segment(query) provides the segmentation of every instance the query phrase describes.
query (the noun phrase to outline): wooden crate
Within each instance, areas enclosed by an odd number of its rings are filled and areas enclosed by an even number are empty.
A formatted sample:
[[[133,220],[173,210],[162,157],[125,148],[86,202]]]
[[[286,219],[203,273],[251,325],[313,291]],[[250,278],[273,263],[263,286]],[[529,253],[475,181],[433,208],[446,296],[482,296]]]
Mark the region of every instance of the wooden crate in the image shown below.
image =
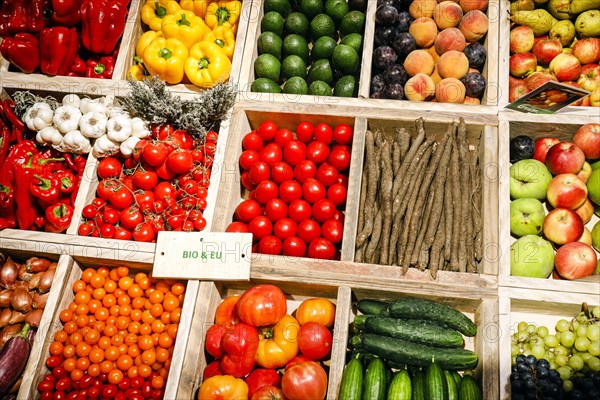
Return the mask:
[[[554,328],[557,321],[563,319],[569,321],[580,312],[582,303],[587,302],[590,308],[600,304],[600,291],[594,294],[570,293],[562,293],[558,294],[542,290],[536,290],[507,288],[500,291],[499,304],[499,318],[500,322],[499,331],[499,366],[500,400],[510,400],[511,349],[511,335],[517,332],[517,324],[522,321],[532,324],[545,326],[549,329],[551,334],[555,332]]]
[[[543,118],[522,114],[525,116],[515,121],[503,117],[500,121],[499,131],[506,133],[500,138],[499,149],[499,159],[500,173],[498,218],[500,222],[500,257],[499,282],[502,286],[545,290],[558,292],[600,294],[600,275],[595,275],[582,279],[574,281],[547,279],[516,277],[511,276],[510,259],[510,245],[517,240],[510,235],[510,223],[509,146],[510,139],[520,135],[526,135],[531,137],[535,140],[545,136],[554,136],[564,141],[572,141],[572,137],[579,127],[588,122],[593,122],[594,118],[579,117],[575,120],[571,119],[567,121],[559,115],[547,116]],[[590,230],[599,219],[595,214],[586,226]]]
[[[512,115],[523,114],[518,111],[501,108],[509,104],[509,81],[510,35],[511,26],[510,15],[510,0],[499,0],[500,4],[499,23],[499,36],[498,41],[499,45],[498,68],[498,102],[501,112]],[[579,118],[583,116],[595,117],[597,122],[600,112],[600,108],[596,107],[568,106],[559,111],[559,115],[563,116],[567,120],[570,118]]]
[[[364,299],[374,299],[384,301],[391,301],[407,296],[424,298],[449,305],[464,313],[477,324],[477,335],[473,338],[465,338],[465,347],[476,352],[480,358],[474,375],[481,387],[484,399],[499,399],[498,374],[498,300],[492,292],[490,297],[484,296],[472,298],[465,292],[455,295],[448,295],[438,288],[437,294],[424,295],[418,286],[413,286],[404,290],[391,289],[383,290],[375,290],[368,288],[357,288],[353,286],[351,288],[341,288],[338,300],[336,323],[344,326],[335,328],[343,330],[342,334],[337,337],[340,343],[347,343],[349,336],[348,327],[353,320],[357,312],[353,305],[354,301]],[[340,346],[332,357],[332,365],[330,371],[329,389],[327,398],[331,400],[337,399],[343,369],[346,362],[346,347]]]
[[[196,299],[190,333],[185,351],[184,367],[177,385],[178,389],[176,399],[193,399],[197,398],[199,388],[203,380],[203,371],[207,364],[207,358],[204,350],[205,336],[207,330],[214,322],[215,311],[217,307],[224,298],[240,293],[257,284],[273,284],[282,289],[287,296],[288,314],[292,314],[303,300],[314,297],[322,297],[327,298],[337,305],[338,309],[343,308],[340,301],[341,295],[347,288],[337,286],[334,281],[326,285],[319,285],[309,282],[281,282],[276,279],[253,279],[249,282],[242,283],[230,282],[202,282]],[[330,360],[324,362],[333,371],[336,354],[345,350],[345,341],[342,337],[346,328],[344,324],[339,325],[338,321],[343,321],[343,314],[337,311],[333,334],[333,346]],[[335,398],[328,395],[329,400]]]

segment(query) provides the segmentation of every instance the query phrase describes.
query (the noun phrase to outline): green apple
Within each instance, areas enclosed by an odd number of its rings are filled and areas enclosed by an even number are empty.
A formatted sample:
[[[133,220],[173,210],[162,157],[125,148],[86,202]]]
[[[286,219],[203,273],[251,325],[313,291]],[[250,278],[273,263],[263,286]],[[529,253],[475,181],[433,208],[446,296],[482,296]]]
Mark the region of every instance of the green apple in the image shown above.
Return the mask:
[[[595,169],[589,177],[587,183],[586,183],[588,191],[588,197],[591,201],[597,205],[600,205],[600,169]]]
[[[600,169],[600,161],[595,161],[597,162],[591,163],[591,167],[593,171],[594,170]]]
[[[595,272],[594,270],[594,274],[600,274],[600,257],[597,261],[597,266]]]
[[[548,185],[552,179],[552,175],[542,162],[532,159],[525,159],[513,164],[510,168],[510,194],[512,199],[527,198],[532,198],[542,200],[546,199],[546,193]]]
[[[592,238],[592,245],[596,250],[600,252],[600,222],[596,222],[591,232]]]
[[[511,233],[517,237],[528,235],[540,235],[542,231],[545,213],[543,205],[539,200],[531,198],[522,198],[514,200],[510,204],[510,225]]]
[[[541,278],[547,278],[551,274],[554,267],[554,250],[551,243],[540,237],[535,235],[527,235],[522,237],[510,246],[511,260],[511,275],[515,276]]]

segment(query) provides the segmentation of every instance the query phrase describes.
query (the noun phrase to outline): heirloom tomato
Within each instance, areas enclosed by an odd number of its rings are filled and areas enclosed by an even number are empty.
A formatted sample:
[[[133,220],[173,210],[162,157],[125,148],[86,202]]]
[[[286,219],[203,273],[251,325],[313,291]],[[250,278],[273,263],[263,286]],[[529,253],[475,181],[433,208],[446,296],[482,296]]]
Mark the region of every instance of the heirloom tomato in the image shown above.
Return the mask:
[[[300,326],[295,318],[289,315],[285,315],[275,326],[271,327],[263,328],[260,334],[261,338],[256,355],[256,364],[266,368],[279,368],[285,365],[298,354],[299,345],[298,340],[298,334],[300,330]]]
[[[308,322],[301,327],[298,339],[298,343],[300,351],[303,355],[313,360],[319,360],[327,356],[331,350],[333,337],[328,328],[321,324],[316,322]]]
[[[254,326],[266,326],[275,324],[281,320],[286,314],[287,310],[287,305],[284,293],[277,286],[266,284],[261,284],[253,287],[244,292],[237,303],[237,311],[241,321]]]
[[[332,328],[335,318],[335,305],[327,299],[323,298],[311,298],[302,302],[296,311],[296,318],[301,326],[309,322],[316,322],[322,324],[328,328]]]
[[[257,391],[252,395],[251,400],[286,400],[281,389],[274,386],[264,386]]]
[[[288,400],[304,400],[308,399],[315,400],[324,400],[327,389],[327,374],[318,362],[308,361],[289,367],[286,371],[282,378],[282,391]]]
[[[229,375],[221,375],[219,376],[214,376],[207,379],[201,385],[198,395],[198,400],[248,400],[248,386],[243,380]]]
[[[267,369],[259,368],[252,371],[245,379],[245,381],[248,386],[248,394],[251,398],[255,392],[264,387],[274,387],[279,388],[280,386],[281,377],[277,371],[273,369]]]
[[[230,326],[239,322],[241,322],[237,313],[237,303],[240,299],[240,295],[235,295],[225,298],[219,305],[215,313],[215,324]]]

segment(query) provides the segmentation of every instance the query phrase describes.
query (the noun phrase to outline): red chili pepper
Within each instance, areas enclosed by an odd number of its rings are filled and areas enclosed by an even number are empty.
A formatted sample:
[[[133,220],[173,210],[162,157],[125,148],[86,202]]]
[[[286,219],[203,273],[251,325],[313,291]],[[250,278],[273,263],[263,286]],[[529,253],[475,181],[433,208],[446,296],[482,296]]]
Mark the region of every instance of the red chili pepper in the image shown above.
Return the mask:
[[[6,159],[8,155],[8,150],[10,142],[10,130],[3,124],[0,118],[0,165],[4,165]]]
[[[89,59],[86,64],[86,72],[85,76],[89,78],[111,79],[113,74],[114,69],[115,59],[113,56],[106,56],[102,57],[93,57]]]
[[[45,209],[59,200],[60,194],[61,181],[55,175],[48,171],[40,174],[34,174],[34,178],[31,183],[29,188],[30,192],[37,200],[41,207]]]
[[[29,159],[26,164],[20,164],[15,166],[15,187],[16,217],[18,225],[20,229],[27,230],[32,227],[37,216],[37,205],[34,197],[30,192],[29,188],[34,178],[34,175],[37,171],[33,163],[34,155],[33,153],[28,153]]]
[[[12,37],[5,37],[0,45],[0,52],[4,58],[24,73],[32,73],[40,66],[40,55],[38,39],[33,35],[29,33],[19,33]]]
[[[64,203],[57,203],[47,208],[45,212],[45,219],[46,217],[45,228],[46,232],[59,233],[66,231],[70,224],[73,216],[73,209],[71,206]]]
[[[62,156],[64,157],[65,163],[69,169],[70,169],[75,173],[77,173],[78,169],[76,164],[75,163],[71,154],[69,153],[63,153]]]
[[[84,77],[86,72],[86,62],[77,55],[76,55],[75,59],[72,64],[70,68],[70,73],[72,73],[74,77],[75,76]],[[67,73],[67,76],[69,76],[69,73]]]
[[[74,61],[77,54],[79,43],[79,36],[76,30],[67,28],[61,27],[46,28],[41,31],[40,36],[40,47],[41,63],[40,68],[42,73],[53,76],[58,75],[65,75],[70,69]]]
[[[56,172],[55,177],[60,181],[59,190],[61,194],[68,194],[72,193],[75,189],[76,180],[75,176],[71,171],[67,170],[64,170]]]
[[[127,8],[127,2],[120,0],[84,0],[81,9],[81,16],[82,28],[81,35],[83,47],[97,54],[110,54],[114,52],[117,44],[124,31],[128,11]]]
[[[26,131],[25,130],[25,124],[21,120],[14,112],[15,107],[16,103],[12,100],[6,98],[3,102],[3,112],[5,117],[10,124],[12,124],[12,128],[15,128],[22,132]]]
[[[75,180],[75,187],[71,195],[71,203],[75,205],[75,202],[80,185],[83,178],[84,173],[86,164],[86,160],[83,156],[79,155],[73,160],[77,168],[77,174]]]

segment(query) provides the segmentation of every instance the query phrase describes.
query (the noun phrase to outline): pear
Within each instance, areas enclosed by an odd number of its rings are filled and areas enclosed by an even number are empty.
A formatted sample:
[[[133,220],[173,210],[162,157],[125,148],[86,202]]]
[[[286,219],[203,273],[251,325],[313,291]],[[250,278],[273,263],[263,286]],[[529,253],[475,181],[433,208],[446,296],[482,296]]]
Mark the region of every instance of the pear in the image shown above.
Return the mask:
[[[530,11],[535,9],[535,3],[531,0],[516,0],[510,4],[510,10],[511,14],[517,11]]]
[[[548,4],[548,10],[556,19],[566,20],[570,18],[569,10],[570,10],[570,0],[550,0]]]
[[[561,20],[553,25],[549,32],[550,39],[559,39],[563,47],[569,46],[573,42],[576,33],[574,24],[569,20]]]
[[[540,5],[545,4],[550,0],[533,0],[536,5]]]
[[[569,11],[573,16],[577,15],[587,10],[600,9],[600,0],[571,0]]]
[[[589,10],[580,14],[577,18],[575,22],[575,28],[580,38],[596,37],[600,36],[600,10]]]
[[[511,20],[520,25],[525,25],[530,27],[533,31],[535,36],[539,36],[546,35],[550,30],[554,23],[559,21],[544,9],[537,9],[532,11],[517,11],[511,15]]]

